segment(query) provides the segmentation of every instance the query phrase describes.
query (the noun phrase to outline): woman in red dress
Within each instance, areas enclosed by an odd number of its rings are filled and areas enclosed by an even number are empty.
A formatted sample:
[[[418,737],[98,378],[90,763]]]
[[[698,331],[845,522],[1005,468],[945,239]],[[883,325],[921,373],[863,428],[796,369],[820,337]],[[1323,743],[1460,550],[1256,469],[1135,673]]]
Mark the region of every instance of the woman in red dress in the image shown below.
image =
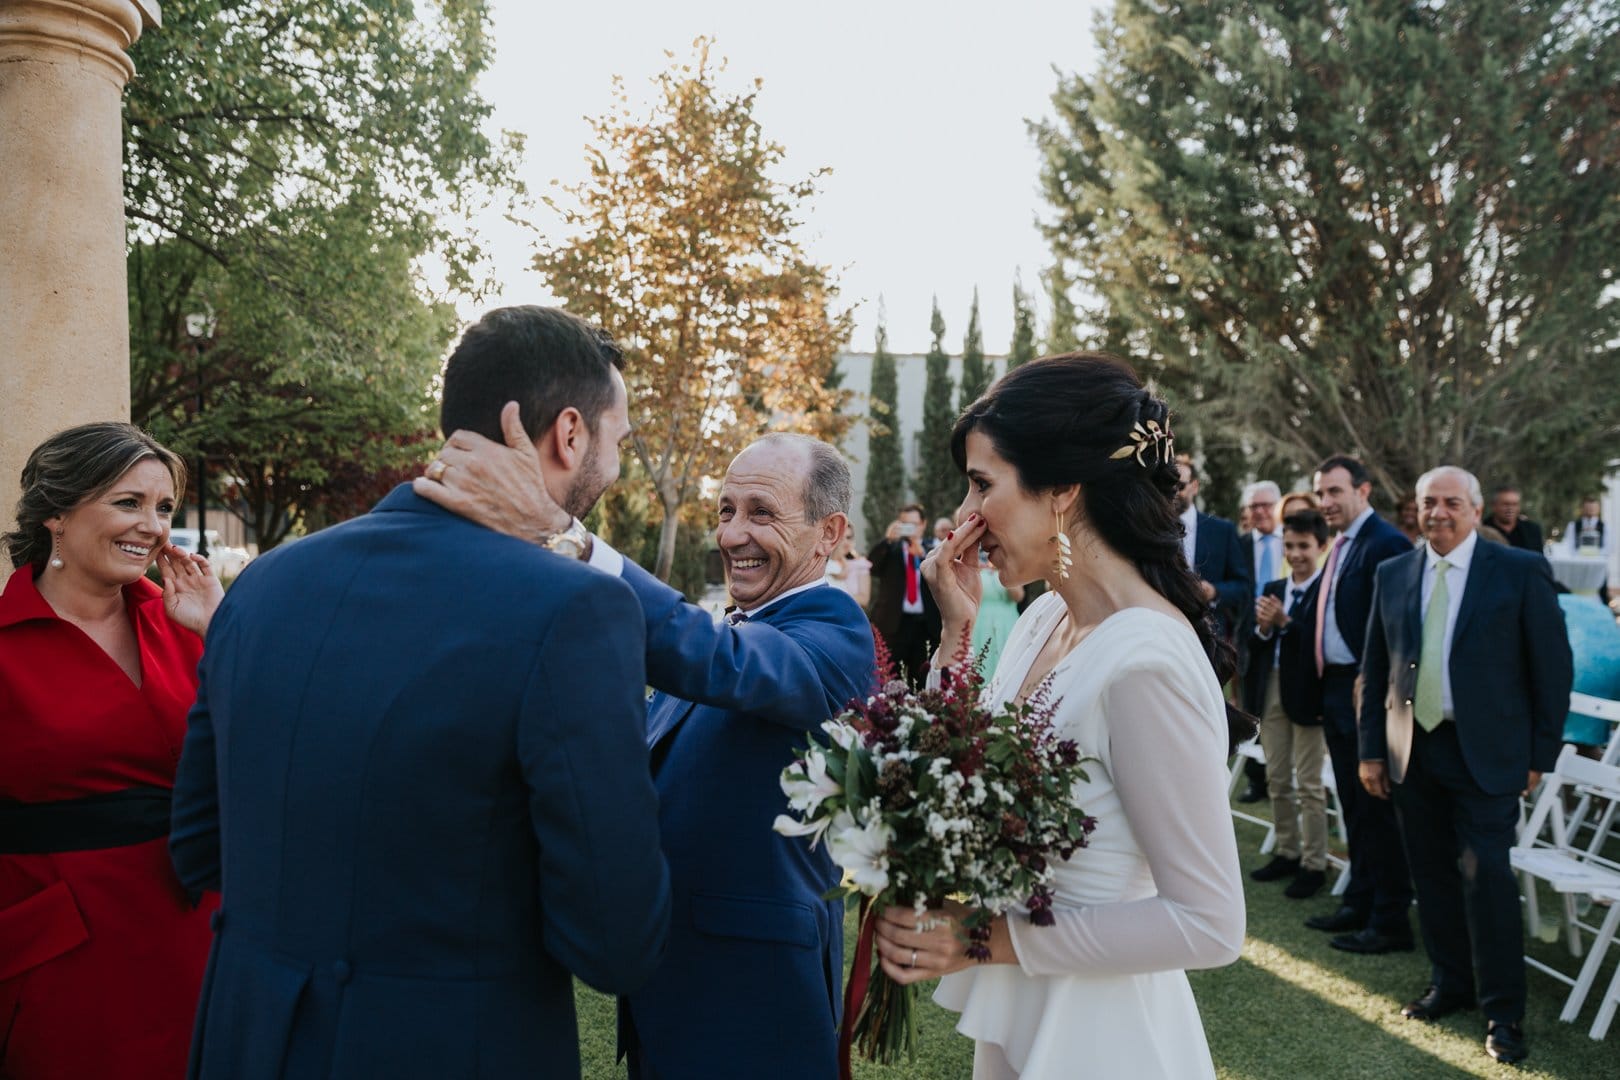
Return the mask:
[[[184,1074],[216,896],[195,904],[177,880],[167,853],[169,799],[207,625],[223,593],[205,561],[168,544],[170,521],[185,479],[182,460],[132,425],[101,422],[64,431],[37,447],[24,467],[16,530],[3,538],[16,569],[0,594],[0,1079],[177,1080]],[[164,583],[161,590],[143,576],[155,560]]]

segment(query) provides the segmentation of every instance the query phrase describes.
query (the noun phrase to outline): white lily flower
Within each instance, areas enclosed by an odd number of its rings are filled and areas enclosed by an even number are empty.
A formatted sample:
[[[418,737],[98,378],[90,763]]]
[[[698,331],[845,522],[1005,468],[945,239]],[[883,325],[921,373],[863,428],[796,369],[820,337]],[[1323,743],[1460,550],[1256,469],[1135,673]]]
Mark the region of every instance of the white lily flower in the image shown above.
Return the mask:
[[[876,816],[864,826],[859,826],[848,812],[841,812],[835,817],[828,835],[829,852],[835,862],[850,873],[853,883],[866,895],[875,895],[887,887],[889,882],[887,850],[894,837],[893,829]]]
[[[808,836],[812,837],[810,847],[813,851],[822,835],[831,823],[831,819],[826,817],[817,818],[810,821],[800,821],[784,813],[776,817],[773,823],[773,830],[781,835],[789,837],[799,837]]]
[[[828,775],[826,759],[820,750],[812,748],[807,753],[803,761],[790,766],[782,772],[781,785],[783,792],[788,796],[790,809],[811,814],[827,799],[842,794],[842,787]]]
[[[835,720],[828,720],[822,724],[822,730],[827,733],[833,743],[844,750],[849,750],[859,742],[860,736],[858,730],[849,724]]]

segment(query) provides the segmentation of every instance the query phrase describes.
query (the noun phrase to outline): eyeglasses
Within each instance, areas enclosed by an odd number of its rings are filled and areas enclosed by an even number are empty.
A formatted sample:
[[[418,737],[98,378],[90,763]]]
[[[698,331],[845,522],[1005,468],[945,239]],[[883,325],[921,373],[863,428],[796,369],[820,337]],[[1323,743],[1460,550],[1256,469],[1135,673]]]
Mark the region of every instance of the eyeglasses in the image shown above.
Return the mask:
[[[1252,511],[1263,510],[1270,510],[1275,508],[1278,503],[1272,502],[1251,502],[1242,508]]]
[[[1176,492],[1183,491],[1191,486],[1191,481],[1187,482],[1178,482],[1175,487]]]

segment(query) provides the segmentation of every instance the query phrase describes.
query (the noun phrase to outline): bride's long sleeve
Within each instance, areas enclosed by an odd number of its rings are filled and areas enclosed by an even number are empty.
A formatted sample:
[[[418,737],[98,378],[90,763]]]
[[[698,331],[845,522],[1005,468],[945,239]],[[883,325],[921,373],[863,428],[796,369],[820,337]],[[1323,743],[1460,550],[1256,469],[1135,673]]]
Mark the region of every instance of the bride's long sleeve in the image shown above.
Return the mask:
[[[1011,939],[1022,969],[1031,975],[1120,974],[1213,967],[1233,962],[1240,954],[1245,928],[1244,899],[1235,839],[1227,799],[1227,776],[1224,765],[1225,738],[1163,671],[1149,669],[1122,673],[1105,692],[1100,703],[1107,717],[1110,745],[1106,753],[1122,809],[1151,870],[1158,895],[1146,899],[1055,911],[1056,925],[1036,928],[1020,913],[1008,916]],[[1074,858],[1084,861],[1087,852],[1082,848]]]

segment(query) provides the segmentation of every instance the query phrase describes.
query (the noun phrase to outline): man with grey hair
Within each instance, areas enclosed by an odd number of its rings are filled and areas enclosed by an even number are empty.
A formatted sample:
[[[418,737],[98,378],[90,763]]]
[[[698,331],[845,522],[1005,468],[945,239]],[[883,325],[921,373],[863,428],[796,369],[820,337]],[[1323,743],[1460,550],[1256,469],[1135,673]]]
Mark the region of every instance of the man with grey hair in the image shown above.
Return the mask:
[[[457,431],[438,458],[449,463],[436,481],[416,481],[422,495],[493,528],[555,547],[558,537],[577,537],[577,554],[631,584],[646,617],[648,682],[657,690],[648,704],[646,744],[660,805],[659,821],[671,882],[672,926],[664,958],[643,990],[620,1000],[620,1046],[633,1080],[713,1075],[718,1060],[727,1074],[818,1080],[836,1074],[844,905],[822,898],[840,882],[825,845],[816,848],[774,832],[771,824],[786,804],[778,780],[809,732],[872,689],[876,659],[871,625],[851,596],[824,583],[825,563],[846,532],[851,476],[835,449],[806,436],[769,433],[733,458],[718,494],[716,538],[734,608],[721,623],[594,537],[546,498],[532,449],[509,435],[506,447]]]
[[[1284,576],[1286,565],[1283,555],[1282,537],[1276,513],[1281,494],[1279,486],[1272,481],[1256,481],[1243,488],[1241,508],[1250,527],[1239,538],[1240,549],[1252,574],[1253,596],[1243,609],[1243,616],[1235,635],[1241,684],[1239,702],[1248,702],[1257,695],[1263,697],[1264,688],[1248,685],[1251,660],[1249,645],[1254,631],[1254,606],[1267,584]],[[1267,797],[1266,766],[1251,758],[1245,758],[1246,787],[1237,800],[1246,803],[1260,802]]]
[[[1547,561],[1534,553],[1478,541],[1483,496],[1476,477],[1461,468],[1443,465],[1420,478],[1416,489],[1426,544],[1378,565],[1362,660],[1365,687],[1359,719],[1360,779],[1371,797],[1393,800],[1415,888],[1422,938],[1431,963],[1430,986],[1401,1011],[1409,1018],[1431,1021],[1477,1004],[1486,1018],[1486,1052],[1498,1061],[1518,1062],[1528,1054],[1522,1027],[1526,991],[1519,892],[1508,854],[1515,842],[1520,794],[1532,790],[1556,763],[1572,680],[1571,650]]]

